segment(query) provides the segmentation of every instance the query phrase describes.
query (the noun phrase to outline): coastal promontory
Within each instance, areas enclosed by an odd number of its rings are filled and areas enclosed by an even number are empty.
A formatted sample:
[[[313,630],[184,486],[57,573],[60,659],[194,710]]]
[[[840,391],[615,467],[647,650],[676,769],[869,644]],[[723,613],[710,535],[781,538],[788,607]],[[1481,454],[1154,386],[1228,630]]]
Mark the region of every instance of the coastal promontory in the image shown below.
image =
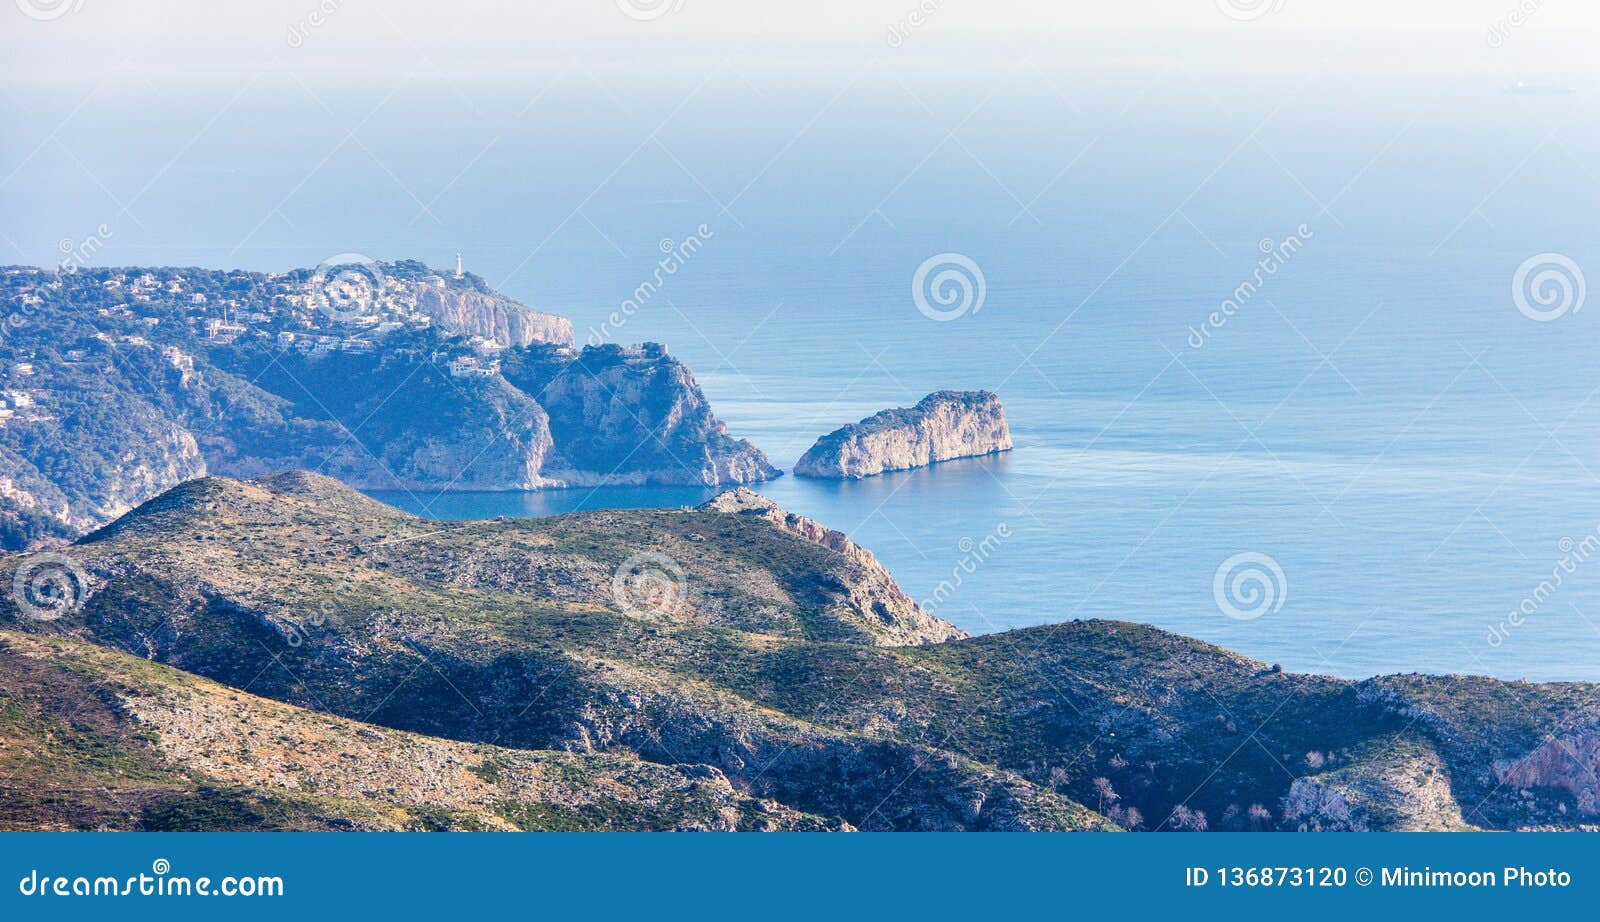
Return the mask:
[[[1012,440],[999,396],[987,391],[938,391],[925,397],[913,407],[888,409],[822,437],[798,461],[793,471],[800,476],[834,479],[857,479],[890,471],[906,470],[954,459],[987,455],[1012,449]]]
[[[290,469],[318,470],[362,490],[534,490],[576,486],[660,484],[718,486],[769,480],[780,473],[754,445],[727,432],[687,367],[661,344],[574,346],[570,321],[516,302],[470,272],[437,271],[416,260],[366,261],[271,273],[191,267],[81,267],[68,271],[0,266],[0,375],[0,549],[44,546],[76,538],[181,482],[210,474],[250,478]]]

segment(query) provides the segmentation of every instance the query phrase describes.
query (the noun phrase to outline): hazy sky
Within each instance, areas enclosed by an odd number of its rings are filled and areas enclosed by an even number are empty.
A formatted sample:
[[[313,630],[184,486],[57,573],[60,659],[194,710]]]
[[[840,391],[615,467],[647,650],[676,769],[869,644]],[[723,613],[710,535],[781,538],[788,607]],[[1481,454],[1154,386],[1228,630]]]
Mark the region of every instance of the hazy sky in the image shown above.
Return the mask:
[[[1513,56],[1571,73],[1591,66],[1594,31],[1600,31],[1600,5],[1590,0],[1110,0],[1038,2],[1019,0],[814,0],[802,3],[741,0],[546,0],[536,3],[484,2],[427,3],[408,0],[268,0],[246,4],[188,0],[0,0],[0,72],[8,82],[71,82],[115,67],[152,73],[249,68],[287,62],[296,67],[378,73],[411,68],[420,56],[445,69],[466,71],[533,67],[553,56],[585,56],[604,66],[621,67],[704,53],[748,55],[762,48],[826,64],[828,47],[854,47],[941,58],[953,70],[980,64],[1011,42],[1059,48],[1058,65],[1103,66],[1108,58],[1127,65],[1140,50],[1212,53],[1222,64],[1244,70],[1290,67],[1305,47],[1353,31],[1377,33],[1350,56],[1349,71],[1424,68],[1437,57],[1453,61],[1463,48],[1480,58]],[[1497,28],[1505,38],[1496,44],[1489,37]]]

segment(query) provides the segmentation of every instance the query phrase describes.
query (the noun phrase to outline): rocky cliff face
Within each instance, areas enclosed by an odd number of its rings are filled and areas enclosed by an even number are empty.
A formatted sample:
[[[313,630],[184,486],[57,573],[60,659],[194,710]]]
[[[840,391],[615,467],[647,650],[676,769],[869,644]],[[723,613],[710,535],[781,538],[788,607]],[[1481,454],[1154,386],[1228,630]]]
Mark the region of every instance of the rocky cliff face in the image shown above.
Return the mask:
[[[566,318],[534,310],[501,295],[420,282],[414,284],[416,304],[433,322],[450,331],[481,337],[506,347],[527,346],[537,343],[570,346],[574,343],[572,323]]]
[[[73,421],[44,418],[0,431],[0,545],[16,547],[73,537],[116,517],[171,486],[209,472],[200,448],[189,428],[169,418],[135,394],[110,394]],[[113,419],[121,437],[106,443],[99,428],[103,419]],[[30,439],[29,429],[41,430],[41,440]],[[83,476],[72,476],[74,461]],[[52,416],[70,409],[57,405]]]
[[[1520,789],[1540,787],[1566,791],[1574,798],[1576,810],[1588,814],[1600,813],[1600,730],[1592,730],[1546,740],[1525,756],[1496,765],[1496,774],[1502,783]]]
[[[544,475],[574,485],[625,484],[740,484],[768,480],[781,474],[749,441],[733,439],[715,416],[688,368],[668,355],[660,345],[648,344],[641,348],[586,347],[573,361],[521,377],[509,371],[512,380],[537,398],[549,414],[555,449]]]
[[[1460,831],[1475,828],[1466,822],[1452,789],[1450,769],[1429,740],[1421,734],[1405,731],[1367,741],[1350,752],[1310,752],[1300,761],[1313,763],[1318,773],[1296,778],[1284,800],[1280,828],[1285,831],[1368,831],[1375,828],[1391,831]]]
[[[545,410],[529,396],[499,378],[438,382],[431,404],[440,407],[440,418],[427,426],[377,415],[377,419],[333,451],[316,456],[325,472],[362,489],[443,490],[525,490],[564,485],[542,473],[553,443]],[[303,465],[278,463],[258,473],[269,473]],[[439,389],[451,388],[441,402]],[[409,384],[398,399],[405,399]],[[220,468],[217,473],[233,474]]]
[[[61,273],[32,269],[0,269],[0,312],[17,318],[0,341],[0,522],[0,547],[22,548],[76,537],[184,480],[210,473],[249,478],[296,468],[324,471],[360,488],[421,490],[515,490],[605,484],[738,485],[779,476],[759,449],[727,434],[688,369],[657,347],[572,350],[570,322],[517,304],[469,273],[446,278],[418,261],[369,265],[365,284],[339,284],[353,299],[332,311],[323,274],[302,269],[279,275],[194,269],[111,269]]]
[[[906,470],[957,458],[980,456],[1010,450],[1013,445],[1000,399],[993,393],[941,391],[926,396],[914,407],[887,410],[837,430],[817,441],[795,465],[794,473],[802,476],[837,479],[856,479],[889,471]]]

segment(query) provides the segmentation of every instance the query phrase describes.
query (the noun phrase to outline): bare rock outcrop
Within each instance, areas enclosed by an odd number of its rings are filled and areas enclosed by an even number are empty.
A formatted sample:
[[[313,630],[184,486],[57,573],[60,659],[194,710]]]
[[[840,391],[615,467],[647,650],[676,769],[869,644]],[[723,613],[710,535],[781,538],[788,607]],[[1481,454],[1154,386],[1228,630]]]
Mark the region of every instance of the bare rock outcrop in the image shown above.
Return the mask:
[[[760,518],[797,537],[837,552],[864,570],[867,577],[856,585],[848,585],[846,595],[839,604],[875,614],[883,622],[879,634],[882,645],[908,645],[939,642],[969,636],[957,627],[928,613],[902,591],[889,573],[870,551],[852,541],[844,534],[803,516],[785,510],[774,501],[742,487],[721,494],[699,508],[704,511]]]
[[[361,489],[446,490],[528,490],[569,486],[665,484],[717,486],[756,482],[781,475],[757,447],[730,434],[685,366],[658,344],[574,349],[571,321],[524,306],[470,272],[440,273],[418,260],[370,261],[276,273],[157,267],[61,272],[17,268],[0,272],[0,312],[32,318],[0,337],[0,549],[20,549],[61,543],[100,526],[184,480],[212,474],[248,479],[295,468],[323,471]]]
[[[1600,812],[1600,731],[1590,729],[1561,738],[1550,738],[1522,757],[1495,765],[1495,773],[1500,783],[1517,788],[1543,787],[1563,790],[1571,794],[1580,813],[1591,815]]]
[[[926,396],[913,407],[886,410],[835,431],[817,441],[795,465],[795,475],[833,479],[857,479],[890,471],[913,469],[948,460],[987,455],[1012,449],[1012,441],[1005,415],[997,395],[984,391],[965,392],[941,391]]]
[[[661,484],[721,485],[760,482],[781,474],[751,442],[729,436],[726,425],[716,417],[688,367],[670,356],[662,344],[648,343],[629,349],[613,345],[586,348],[565,362],[523,375],[508,368],[507,373],[523,391],[537,395],[548,416],[555,447],[543,476],[575,486]]]
[[[449,331],[478,336],[508,348],[542,343],[570,346],[574,343],[572,323],[567,318],[534,310],[500,294],[444,285],[422,282],[415,285],[416,306],[436,324]]]

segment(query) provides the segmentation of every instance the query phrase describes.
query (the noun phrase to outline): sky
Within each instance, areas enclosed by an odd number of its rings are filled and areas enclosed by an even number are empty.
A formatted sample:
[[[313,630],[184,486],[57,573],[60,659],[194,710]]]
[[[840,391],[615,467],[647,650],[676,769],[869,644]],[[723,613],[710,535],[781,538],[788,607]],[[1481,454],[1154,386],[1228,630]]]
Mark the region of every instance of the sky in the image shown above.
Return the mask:
[[[845,48],[874,49],[956,72],[1005,62],[1018,46],[1047,51],[1054,67],[1133,68],[1173,53],[1208,57],[1215,65],[1245,72],[1292,70],[1308,50],[1361,34],[1347,61],[1349,72],[1455,68],[1465,58],[1487,67],[1515,55],[1522,65],[1569,73],[1589,68],[1600,20],[1600,4],[1584,0],[1099,0],[1088,2],[1026,2],[1018,0],[812,0],[802,4],[744,0],[545,0],[539,3],[479,2],[425,3],[414,0],[268,0],[246,4],[177,0],[4,0],[0,8],[0,72],[9,85],[95,80],[113,69],[153,77],[278,66],[344,72],[353,80],[406,70],[420,58],[453,75],[535,68],[578,55],[590,66],[645,70],[685,64],[705,55],[767,56],[780,66],[826,68]]]
[[[1171,162],[1226,136],[1220,156],[1256,125],[1276,123],[1303,160],[1353,148],[1369,158],[1415,118],[1460,160],[1494,161],[1476,140],[1487,133],[1532,146],[1553,129],[1506,115],[1551,110],[1563,144],[1585,152],[1594,133],[1582,109],[1595,92],[1600,5],[1590,0],[1010,0],[546,0],[536,3],[393,0],[143,0],[0,0],[0,261],[50,265],[64,240],[80,240],[112,214],[125,224],[104,257],[270,266],[347,249],[352,235],[386,251],[452,256],[455,246],[507,237],[508,228],[601,211],[593,189],[616,191],[623,212],[640,202],[763,194],[790,163],[805,161],[825,196],[787,189],[783,209],[814,210],[844,195],[843,185],[879,168],[907,173],[931,147],[983,164],[962,188],[1005,186],[1004,203],[1020,204],[1039,189],[1102,129],[1127,142],[1093,148],[1077,172],[1099,165],[1113,177],[1138,160],[1152,176],[1181,174]],[[633,176],[646,164],[692,179],[689,189],[658,195],[663,176]],[[453,220],[431,243],[423,232],[445,226],[430,202],[461,199]],[[360,208],[399,197],[398,222],[374,220]],[[538,194],[514,203],[505,193],[536,172]]]

